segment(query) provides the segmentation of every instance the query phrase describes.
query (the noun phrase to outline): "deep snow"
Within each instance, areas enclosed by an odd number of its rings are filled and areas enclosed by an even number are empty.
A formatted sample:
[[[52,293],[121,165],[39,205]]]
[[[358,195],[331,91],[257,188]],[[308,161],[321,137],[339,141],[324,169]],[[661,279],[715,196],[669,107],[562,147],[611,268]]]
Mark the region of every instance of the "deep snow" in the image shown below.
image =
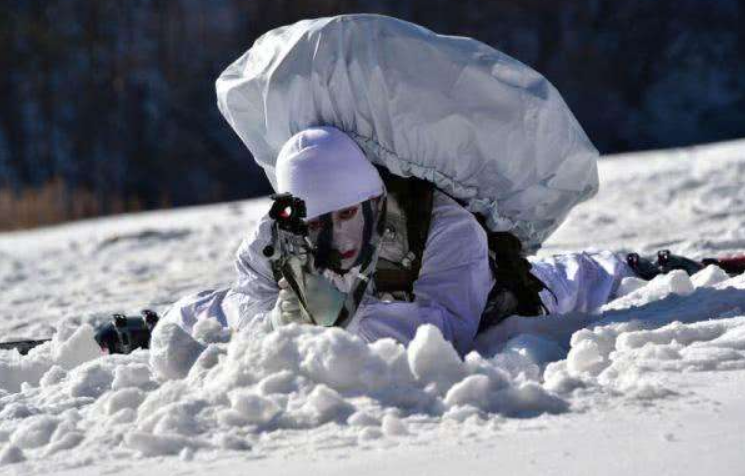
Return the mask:
[[[263,200],[94,220],[39,230],[0,234],[0,331],[3,339],[54,335],[54,340],[26,357],[0,350],[0,465],[19,474],[47,473],[50,467],[79,474],[131,471],[131,464],[187,473],[306,472],[373,474],[395,470],[439,474],[492,471],[579,474],[704,474],[744,474],[744,442],[737,425],[745,416],[745,277],[730,278],[713,266],[690,278],[678,272],[651,281],[625,280],[621,297],[593,315],[558,316],[539,319],[512,318],[479,339],[478,351],[461,360],[434,328],[423,327],[408,349],[387,340],[369,346],[342,331],[291,326],[275,333],[256,328],[232,337],[210,321],[199,323],[192,337],[175,328],[161,328],[157,337],[169,352],[157,355],[143,351],[127,356],[101,356],[92,339],[92,327],[112,312],[135,312],[145,306],[163,310],[181,295],[232,281],[232,255],[244,233],[248,233],[269,204]],[[703,147],[610,157],[600,163],[601,193],[577,208],[541,254],[590,249],[634,250],[650,253],[664,247],[698,257],[745,252],[745,140]]]

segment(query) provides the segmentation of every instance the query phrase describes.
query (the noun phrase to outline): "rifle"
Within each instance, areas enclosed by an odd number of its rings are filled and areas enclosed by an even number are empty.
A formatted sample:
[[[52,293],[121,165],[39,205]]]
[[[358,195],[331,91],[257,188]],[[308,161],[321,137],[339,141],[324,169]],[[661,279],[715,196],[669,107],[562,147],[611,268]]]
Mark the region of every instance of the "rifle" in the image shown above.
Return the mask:
[[[329,279],[322,275],[321,269],[329,269],[328,264],[338,261],[338,252],[333,250],[319,250],[309,237],[309,231],[304,219],[306,215],[306,206],[303,200],[288,193],[272,195],[274,202],[269,214],[270,218],[274,220],[272,231],[272,243],[263,249],[263,255],[269,259],[276,280],[285,279],[298,298],[301,310],[307,322],[326,327],[345,327],[351,320],[361,301],[376,265],[384,220],[380,217],[375,224],[375,233],[371,240],[370,245],[373,250],[360,266],[349,292],[345,293],[338,290]],[[363,204],[363,212],[373,216],[372,204],[368,201]],[[379,203],[381,217],[385,217],[385,201]],[[323,215],[330,222],[331,217]]]
[[[139,348],[148,349],[152,332],[159,319],[158,313],[149,309],[141,310],[141,316],[129,317],[122,314],[112,314],[112,321],[100,326],[97,330],[94,337],[102,351],[109,354],[128,354]],[[25,339],[15,341],[0,343],[0,350],[16,350],[21,355],[26,355],[34,348],[52,340],[50,339],[41,339],[37,340]]]

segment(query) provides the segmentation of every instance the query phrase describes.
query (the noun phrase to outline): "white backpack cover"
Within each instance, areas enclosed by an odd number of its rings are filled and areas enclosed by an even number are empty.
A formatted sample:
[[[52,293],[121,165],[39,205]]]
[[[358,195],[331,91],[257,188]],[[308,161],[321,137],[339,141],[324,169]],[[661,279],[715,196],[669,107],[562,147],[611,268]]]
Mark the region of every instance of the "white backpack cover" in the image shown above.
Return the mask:
[[[352,136],[370,160],[401,176],[415,176],[435,183],[442,190],[466,202],[470,211],[484,214],[492,231],[511,231],[519,237],[527,249],[533,252],[563,221],[571,208],[595,194],[598,188],[597,152],[558,92],[543,76],[516,60],[471,38],[438,35],[415,24],[384,16],[361,14],[306,20],[268,32],[221,74],[216,83],[219,109],[275,185],[274,166],[280,148],[292,135],[311,126],[332,125]]]

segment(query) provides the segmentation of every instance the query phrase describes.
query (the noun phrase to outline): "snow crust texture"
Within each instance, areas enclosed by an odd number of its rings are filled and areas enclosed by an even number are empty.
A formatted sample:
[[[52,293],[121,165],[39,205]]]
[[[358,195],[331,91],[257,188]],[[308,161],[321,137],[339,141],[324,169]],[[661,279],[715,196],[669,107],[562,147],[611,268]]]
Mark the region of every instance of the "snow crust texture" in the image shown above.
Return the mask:
[[[550,423],[595,408],[620,404],[638,408],[691,398],[691,390],[670,384],[670,375],[745,372],[745,276],[731,278],[713,265],[690,277],[677,271],[648,282],[629,277],[621,285],[618,298],[591,315],[551,316],[535,319],[514,316],[478,338],[477,350],[461,358],[434,327],[422,326],[408,349],[390,339],[368,344],[341,330],[292,325],[272,332],[259,323],[231,336],[212,321],[198,322],[191,336],[176,326],[159,325],[153,338],[154,349],[125,356],[102,355],[93,340],[94,314],[73,315],[65,303],[77,300],[73,283],[61,288],[65,295],[45,297],[25,276],[32,269],[46,269],[34,253],[52,254],[58,243],[101,232],[106,222],[50,231],[56,239],[35,234],[39,247],[2,263],[2,281],[29,284],[26,299],[34,292],[46,315],[57,309],[64,318],[54,322],[54,339],[23,357],[14,352],[0,350],[0,468],[21,468],[26,473],[42,472],[52,464],[63,470],[126,458],[171,456],[182,461],[206,461],[234,454],[262,456],[290,454],[304,449],[362,448],[429,441],[444,428],[490,428],[496,431],[514,421]],[[72,268],[73,262],[121,247],[119,266],[142,270],[143,262],[163,253],[174,258],[150,284],[130,284],[118,295],[119,279],[97,284],[120,299],[130,290],[129,307],[141,302],[135,290],[195,272],[174,250],[200,243],[201,266],[226,254],[217,238],[231,227],[204,227],[205,217],[233,220],[242,213],[209,210],[182,218],[196,229],[180,235],[136,234],[137,228],[154,226],[147,217],[127,225],[134,230],[128,239],[102,238],[87,248],[73,247],[72,257],[59,250],[59,261],[68,267],[70,284],[88,273],[91,263]],[[696,175],[717,175],[712,163],[690,168],[695,177],[685,180],[678,163],[650,160],[651,169],[673,177],[664,193],[686,196],[680,216],[696,216],[704,196],[717,193]],[[700,248],[692,236],[681,235],[681,247],[701,256],[713,249],[732,250],[744,244],[742,219],[721,211],[723,219],[703,225],[726,230],[703,239]],[[618,250],[624,237],[613,239],[613,231],[602,228],[599,212],[580,208],[574,231],[561,231],[548,251],[571,248],[571,242],[588,233],[584,226],[596,227],[600,241]],[[0,310],[11,317],[0,323],[8,333],[18,326],[17,313],[27,310],[21,287],[9,286],[15,304],[1,303]],[[649,240],[641,248],[657,249],[668,234],[643,235],[637,230],[634,240]],[[724,187],[729,206],[744,210],[745,196]],[[265,201],[245,205],[252,220],[264,211]],[[7,253],[19,234],[0,238],[0,253]],[[31,314],[26,329],[45,329],[43,318]],[[739,162],[728,155],[721,169],[745,165],[745,153]],[[614,176],[617,159],[601,167],[601,175]],[[165,286],[156,292],[177,300],[181,293]],[[225,270],[215,264],[208,276],[216,276]],[[164,224],[183,230],[184,223],[176,221]],[[722,172],[719,184],[735,180]],[[195,279],[187,290],[204,285]],[[40,281],[48,286],[49,274]],[[642,228],[638,219],[630,226]]]
[[[745,369],[745,297],[745,278],[724,278],[716,269],[708,268],[691,278],[682,273],[672,273],[644,284],[624,285],[631,291],[605,307],[595,327],[574,331],[566,348],[559,338],[523,333],[504,343],[495,342],[489,357],[473,351],[462,360],[434,326],[423,326],[407,349],[390,339],[369,345],[343,330],[292,325],[273,332],[256,325],[224,342],[221,333],[199,330],[199,341],[176,326],[162,326],[155,337],[162,340],[158,352],[139,351],[127,356],[100,356],[92,341],[92,329],[87,324],[21,357],[11,352],[0,353],[0,435],[2,464],[39,460],[82,446],[88,448],[149,456],[209,454],[216,451],[252,451],[270,453],[304,432],[324,436],[333,430],[333,441],[354,446],[371,440],[406,438],[420,429],[422,417],[432,423],[448,420],[463,422],[469,419],[526,418],[581,410],[587,404],[582,395],[601,397],[621,395],[633,401],[672,398],[679,393],[658,377],[661,371],[685,372]],[[563,316],[562,327],[571,326],[573,316]]]

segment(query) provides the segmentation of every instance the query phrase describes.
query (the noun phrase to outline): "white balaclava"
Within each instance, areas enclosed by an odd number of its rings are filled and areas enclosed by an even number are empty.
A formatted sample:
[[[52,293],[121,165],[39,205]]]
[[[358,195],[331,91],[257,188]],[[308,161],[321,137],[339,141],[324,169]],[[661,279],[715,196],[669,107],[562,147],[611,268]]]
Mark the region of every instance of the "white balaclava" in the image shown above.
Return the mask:
[[[292,136],[284,145],[278,155],[276,166],[276,183],[278,193],[288,193],[305,200],[308,220],[324,214],[343,209],[384,193],[384,186],[381,178],[374,166],[367,160],[363,152],[349,136],[334,127],[323,126],[306,129]]]

